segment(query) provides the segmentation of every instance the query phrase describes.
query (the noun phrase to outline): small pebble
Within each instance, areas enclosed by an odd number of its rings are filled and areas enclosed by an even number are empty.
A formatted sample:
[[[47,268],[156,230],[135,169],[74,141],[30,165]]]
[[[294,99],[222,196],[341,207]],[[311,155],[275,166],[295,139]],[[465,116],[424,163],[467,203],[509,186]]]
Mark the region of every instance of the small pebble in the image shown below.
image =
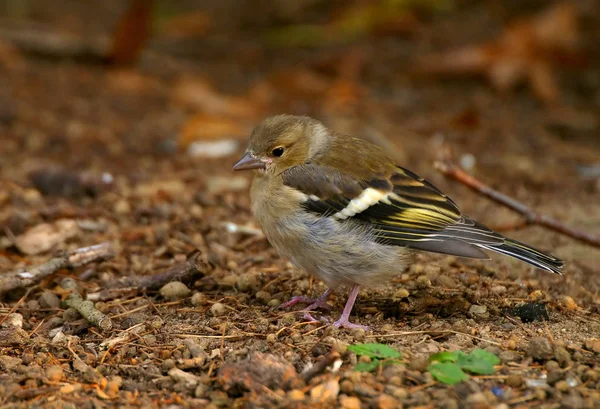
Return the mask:
[[[544,361],[552,358],[554,354],[552,345],[548,339],[543,337],[535,337],[530,340],[529,346],[527,350],[529,355],[535,360],[540,361]]]
[[[178,300],[187,297],[192,291],[184,284],[180,282],[175,281],[166,284],[160,289],[160,293],[165,299],[172,300]]]
[[[483,305],[477,305],[473,304],[469,309],[469,313],[480,316],[485,315],[487,312],[487,306]]]
[[[202,305],[206,304],[207,298],[203,293],[197,292],[192,295],[191,300],[192,305],[197,306],[202,306]]]
[[[429,362],[428,358],[423,356],[413,358],[410,362],[408,366],[412,369],[416,371],[422,372],[426,371],[427,367],[429,366]]]
[[[446,288],[455,288],[456,286],[456,282],[450,277],[446,275],[443,274],[437,277],[437,282],[439,286]]]
[[[292,401],[300,401],[304,400],[305,396],[304,392],[298,389],[294,389],[287,392],[287,397]]]
[[[503,351],[498,355],[500,359],[503,363],[514,362],[518,361],[520,355],[513,351],[509,350],[504,350],[506,351]]]
[[[572,311],[577,309],[578,308],[577,304],[573,298],[569,296],[563,296],[560,300],[561,304],[567,309]]]
[[[347,379],[340,381],[340,389],[342,393],[348,394],[352,393],[354,389],[354,384],[351,380]]]
[[[431,287],[431,282],[429,278],[425,275],[420,275],[415,281],[415,287],[418,289],[425,289]]]
[[[394,300],[398,300],[406,298],[410,295],[409,291],[404,288],[399,288],[392,296],[392,297]]]
[[[568,391],[570,388],[568,384],[565,380],[559,380],[555,385],[555,387],[558,391],[563,393]]]
[[[211,306],[210,310],[211,314],[216,317],[222,316],[226,314],[227,313],[227,309],[225,305],[221,303],[215,303]]]
[[[339,399],[340,408],[345,409],[361,409],[361,404],[359,398],[352,396],[341,395]]]
[[[64,378],[64,374],[63,370],[60,366],[56,365],[50,365],[52,366],[47,367],[45,371],[46,376],[50,382],[59,382]]]
[[[399,407],[399,403],[396,399],[391,396],[384,393],[384,394],[379,395],[377,399],[377,405],[378,409],[395,409]]]
[[[522,376],[518,375],[508,375],[508,376],[505,381],[506,385],[507,385],[513,388],[519,388],[523,385],[523,380]]]
[[[21,329],[23,326],[23,317],[21,314],[17,313],[10,313],[2,324],[3,329],[4,328],[17,328]]]
[[[42,308],[51,309],[58,309],[60,306],[60,301],[56,294],[53,292],[47,290],[42,292],[38,299],[39,304]]]
[[[310,389],[310,398],[313,403],[320,403],[335,400],[340,392],[340,385],[336,379],[333,379],[317,385]]]

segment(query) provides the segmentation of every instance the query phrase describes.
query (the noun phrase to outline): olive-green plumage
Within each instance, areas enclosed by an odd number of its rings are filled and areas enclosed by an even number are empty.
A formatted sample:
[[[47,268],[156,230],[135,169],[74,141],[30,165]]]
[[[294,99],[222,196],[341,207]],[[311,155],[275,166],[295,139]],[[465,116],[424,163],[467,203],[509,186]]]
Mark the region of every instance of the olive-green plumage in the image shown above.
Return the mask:
[[[331,289],[347,284],[353,288],[344,313],[336,325],[355,327],[347,319],[360,285],[373,286],[384,284],[393,276],[402,273],[408,262],[408,248],[475,258],[489,258],[483,250],[490,250],[509,255],[546,270],[560,274],[563,264],[561,260],[499,234],[463,215],[453,201],[431,184],[410,171],[399,166],[380,148],[364,140],[332,132],[313,118],[281,115],[266,119],[253,130],[246,155],[235,165],[234,170],[256,169],[256,173],[251,190],[253,211],[266,236],[282,255],[289,258],[295,265],[324,280]],[[329,291],[308,308],[323,306]]]

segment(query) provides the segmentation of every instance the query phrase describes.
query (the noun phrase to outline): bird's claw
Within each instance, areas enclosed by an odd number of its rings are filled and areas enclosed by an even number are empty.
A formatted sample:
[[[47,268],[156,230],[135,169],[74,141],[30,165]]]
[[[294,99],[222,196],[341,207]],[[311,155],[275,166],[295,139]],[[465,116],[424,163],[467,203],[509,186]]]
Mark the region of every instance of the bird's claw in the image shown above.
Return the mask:
[[[362,329],[366,331],[369,330],[369,327],[363,325],[351,323],[347,318],[343,317],[341,317],[341,318],[334,322],[333,324],[334,326],[339,328],[341,327],[351,329]]]

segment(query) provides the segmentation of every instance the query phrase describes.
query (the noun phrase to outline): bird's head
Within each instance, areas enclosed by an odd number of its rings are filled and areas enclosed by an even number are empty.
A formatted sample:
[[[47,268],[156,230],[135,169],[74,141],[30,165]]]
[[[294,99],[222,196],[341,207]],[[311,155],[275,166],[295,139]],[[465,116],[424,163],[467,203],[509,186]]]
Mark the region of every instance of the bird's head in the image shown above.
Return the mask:
[[[233,167],[234,171],[252,169],[275,174],[279,174],[290,167],[307,163],[321,152],[327,144],[329,137],[329,133],[322,123],[309,117],[286,115],[278,115],[266,119],[254,128],[250,137],[248,147],[244,155]]]

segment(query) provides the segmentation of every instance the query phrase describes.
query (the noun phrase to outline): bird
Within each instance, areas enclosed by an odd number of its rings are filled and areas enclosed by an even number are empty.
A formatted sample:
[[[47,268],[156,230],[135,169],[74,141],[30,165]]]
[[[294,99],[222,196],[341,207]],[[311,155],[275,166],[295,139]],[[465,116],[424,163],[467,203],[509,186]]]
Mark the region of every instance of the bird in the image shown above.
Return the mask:
[[[250,189],[251,207],[254,217],[272,246],[296,267],[321,279],[328,288],[320,297],[295,296],[281,306],[287,308],[299,303],[309,305],[303,310],[305,319],[316,321],[309,311],[332,308],[327,302],[331,293],[349,287],[348,297],[341,316],[332,325],[347,328],[369,328],[349,321],[360,287],[375,287],[384,285],[408,267],[413,251],[424,251],[477,259],[489,259],[487,250],[510,256],[552,273],[562,274],[563,261],[523,243],[507,238],[461,213],[456,203],[432,184],[409,170],[400,166],[385,150],[363,139],[341,134],[329,129],[321,122],[310,117],[284,114],[266,118],[252,130],[244,156],[232,167],[234,171],[252,170],[254,174]]]

